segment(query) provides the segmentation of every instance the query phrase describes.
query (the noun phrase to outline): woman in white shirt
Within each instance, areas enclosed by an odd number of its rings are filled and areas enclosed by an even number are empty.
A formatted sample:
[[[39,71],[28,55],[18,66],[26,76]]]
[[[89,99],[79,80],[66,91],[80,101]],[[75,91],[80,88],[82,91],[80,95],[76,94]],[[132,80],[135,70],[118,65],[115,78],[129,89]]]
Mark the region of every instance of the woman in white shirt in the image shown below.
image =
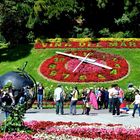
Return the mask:
[[[139,114],[139,118],[140,116],[140,94],[139,90],[136,90],[135,93],[135,99],[133,103],[134,104],[134,108],[133,111],[132,116],[135,117],[135,113],[138,108]]]

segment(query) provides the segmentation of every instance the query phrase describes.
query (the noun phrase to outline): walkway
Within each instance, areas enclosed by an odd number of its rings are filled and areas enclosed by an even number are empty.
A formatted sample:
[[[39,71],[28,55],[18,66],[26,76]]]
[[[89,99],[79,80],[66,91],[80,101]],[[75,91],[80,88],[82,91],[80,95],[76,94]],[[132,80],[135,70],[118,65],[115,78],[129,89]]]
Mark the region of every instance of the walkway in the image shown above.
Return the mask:
[[[55,121],[55,122],[59,121],[70,122],[68,121],[76,122],[80,122],[95,123],[112,124],[123,124],[124,127],[134,127],[132,128],[139,127],[140,129],[140,117],[138,117],[138,111],[135,116],[135,118],[131,118],[132,110],[129,111],[129,114],[121,114],[121,116],[120,117],[116,117],[112,116],[112,114],[107,111],[109,110],[91,110],[90,114],[89,116],[81,114],[82,110],[80,109],[77,110],[77,115],[70,115],[69,113],[69,109],[65,109],[65,114],[63,115],[56,115],[55,113],[55,109],[44,109],[40,110],[36,109],[29,109],[25,115],[25,121],[30,121],[34,120],[43,121]],[[4,120],[4,114],[2,111],[0,114],[0,121]]]
[[[139,117],[137,112],[134,119],[131,117],[132,113],[132,110],[129,111],[129,114],[122,114],[118,117],[119,116],[112,116],[112,114],[107,111],[109,110],[91,110],[90,114],[89,116],[81,114],[82,110],[77,110],[77,115],[70,115],[69,113],[69,109],[65,109],[65,114],[63,115],[56,115],[55,113],[55,109],[47,109],[39,110],[35,109],[32,109],[28,110],[25,116],[25,121],[37,120],[42,121],[55,121],[55,122],[59,121],[70,122],[68,121],[76,122],[80,122],[95,123],[112,124],[123,124],[124,127],[131,127],[135,128],[136,127],[140,127],[140,117]]]

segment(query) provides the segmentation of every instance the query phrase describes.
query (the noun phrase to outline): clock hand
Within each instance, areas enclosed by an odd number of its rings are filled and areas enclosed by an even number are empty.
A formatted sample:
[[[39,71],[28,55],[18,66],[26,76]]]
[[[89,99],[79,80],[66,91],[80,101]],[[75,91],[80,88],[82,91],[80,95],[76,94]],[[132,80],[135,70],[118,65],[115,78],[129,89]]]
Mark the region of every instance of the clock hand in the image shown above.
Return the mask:
[[[73,71],[74,73],[80,65],[85,61],[90,53],[88,53],[85,58],[84,57],[78,65],[77,65]]]
[[[57,54],[59,54],[71,57],[76,58],[82,61],[84,57],[78,56],[75,55],[62,52],[60,52],[56,51]],[[90,61],[91,62],[95,62],[97,60],[95,59],[85,58],[87,59],[83,61],[88,63]]]
[[[81,60],[82,62],[86,62],[87,63],[93,64],[97,66],[102,67],[106,69],[110,69],[110,70],[113,69],[111,67],[107,66],[108,65],[100,64],[101,63],[95,62],[96,60],[94,59],[87,58],[85,59],[85,57],[77,56],[72,54],[64,53],[64,52],[59,52],[57,51],[56,53],[58,54],[65,55],[65,56],[69,56],[69,57],[77,58],[77,59]],[[84,59],[84,60],[83,59]],[[83,60],[83,61],[82,60]]]

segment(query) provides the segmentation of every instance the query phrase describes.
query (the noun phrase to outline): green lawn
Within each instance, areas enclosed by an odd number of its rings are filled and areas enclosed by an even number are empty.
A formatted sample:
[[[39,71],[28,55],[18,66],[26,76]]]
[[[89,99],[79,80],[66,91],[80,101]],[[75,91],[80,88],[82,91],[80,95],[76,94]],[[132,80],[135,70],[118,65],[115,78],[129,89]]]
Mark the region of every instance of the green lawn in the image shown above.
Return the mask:
[[[33,45],[28,45],[26,46],[19,46],[16,48],[9,50],[7,48],[3,47],[0,48],[0,75],[12,70],[16,70],[17,68],[22,66],[24,63],[24,62],[28,61],[28,64],[26,68],[26,71],[32,75],[36,80],[43,83],[45,87],[55,86],[56,84],[55,82],[49,81],[45,79],[38,73],[38,69],[42,61],[54,55],[56,50],[63,51],[65,50],[63,49],[42,49],[38,50],[33,48]],[[131,71],[130,72],[130,73],[125,79],[118,81],[118,83],[122,88],[126,88],[129,82],[132,82],[134,85],[139,86],[140,86],[140,79],[139,81],[140,73],[140,49],[98,49],[98,50],[106,52],[120,55],[126,59],[129,62]],[[97,85],[104,86],[108,86],[112,83],[99,83],[95,84],[79,84],[78,87],[81,88],[87,86],[91,87],[92,86],[99,86]],[[73,84],[62,84],[65,86],[73,86]]]

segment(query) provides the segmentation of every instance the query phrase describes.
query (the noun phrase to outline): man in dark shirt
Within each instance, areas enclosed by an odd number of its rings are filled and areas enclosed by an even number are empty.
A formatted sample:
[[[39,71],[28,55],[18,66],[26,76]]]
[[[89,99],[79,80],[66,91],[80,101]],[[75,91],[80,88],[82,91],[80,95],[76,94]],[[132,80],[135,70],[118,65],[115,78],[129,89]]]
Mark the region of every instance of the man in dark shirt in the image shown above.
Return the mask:
[[[42,84],[40,82],[37,87],[37,105],[38,109],[42,109],[43,105],[43,100],[44,88]]]

